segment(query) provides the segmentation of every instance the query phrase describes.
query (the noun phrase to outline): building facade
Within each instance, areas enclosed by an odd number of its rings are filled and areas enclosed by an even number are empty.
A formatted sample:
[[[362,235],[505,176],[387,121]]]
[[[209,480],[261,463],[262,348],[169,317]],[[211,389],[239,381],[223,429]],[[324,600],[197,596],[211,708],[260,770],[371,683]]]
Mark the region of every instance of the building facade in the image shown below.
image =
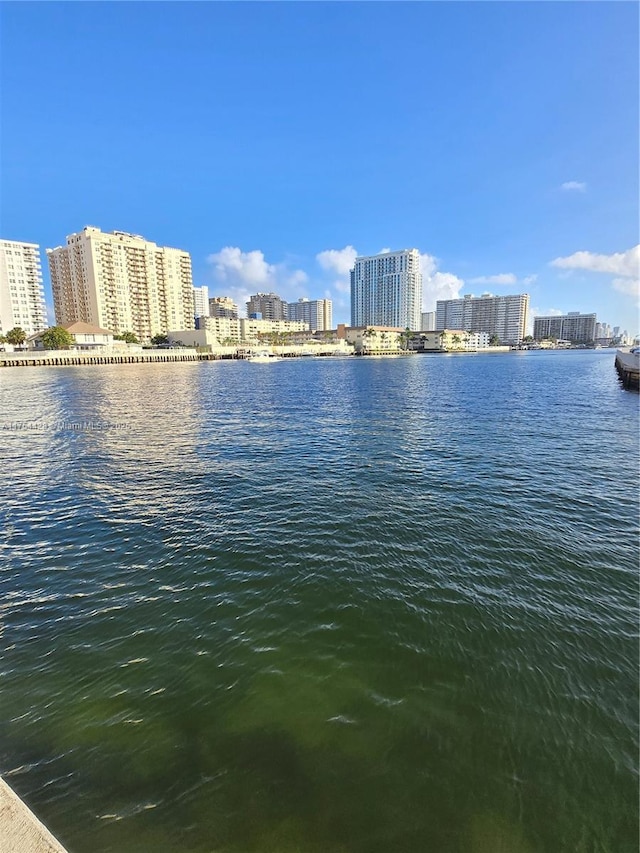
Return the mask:
[[[198,317],[196,320],[196,328],[200,330],[205,330],[213,335],[220,344],[228,344],[232,342],[239,342],[241,338],[240,320],[236,317],[212,316],[207,317]]]
[[[284,320],[288,319],[288,303],[284,301],[276,293],[258,293],[250,297],[246,304],[247,316],[251,318],[267,320]]]
[[[596,314],[581,314],[577,312],[570,312],[566,315],[556,316],[542,316],[534,318],[533,338],[537,341],[541,341],[545,339],[552,339],[569,341],[577,343],[591,343],[596,339],[598,326]]]
[[[288,319],[300,321],[307,323],[311,331],[324,331],[332,329],[332,300],[327,299],[315,300],[310,300],[307,298],[301,298],[296,302],[288,303]]]
[[[209,306],[208,287],[206,286],[193,287],[194,303],[194,317],[207,316],[209,315]]]
[[[209,316],[213,317],[233,319],[238,319],[238,307],[231,297],[213,297],[209,299]]]
[[[420,269],[420,255],[417,249],[410,249],[356,258],[354,269],[351,270],[351,327],[361,327],[372,325],[405,328],[419,331],[421,322],[422,286],[422,275]]]
[[[45,330],[47,321],[39,248],[38,244],[6,240],[0,240],[0,333],[5,334],[14,328],[21,328],[27,336]]]
[[[436,312],[434,311],[432,312],[423,312],[421,315],[421,331],[434,331],[436,328]]]
[[[98,228],[87,226],[81,232],[68,236],[66,246],[47,250],[50,269],[56,321],[59,325],[80,321],[106,328],[118,334],[131,330],[142,343],[154,336],[178,328],[194,328],[194,299],[190,255],[176,248],[162,247],[139,236],[119,231],[104,233]]]
[[[517,345],[525,338],[529,308],[529,294],[502,296],[495,296],[487,294],[480,297],[469,295],[462,298],[438,301],[436,308],[436,329],[463,329],[470,332],[486,332],[491,336],[496,335],[502,345]]]

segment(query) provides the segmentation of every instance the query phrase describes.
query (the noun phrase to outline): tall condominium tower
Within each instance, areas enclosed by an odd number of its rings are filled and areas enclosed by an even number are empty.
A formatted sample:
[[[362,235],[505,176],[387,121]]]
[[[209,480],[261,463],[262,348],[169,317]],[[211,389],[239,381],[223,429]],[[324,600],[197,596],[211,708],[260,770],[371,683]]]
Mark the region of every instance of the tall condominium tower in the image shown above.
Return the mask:
[[[438,301],[436,307],[436,330],[456,329],[474,332],[484,332],[497,336],[502,344],[517,344],[521,342],[526,333],[529,307],[529,294],[502,296],[495,296],[487,294],[480,297],[468,295],[463,298]]]
[[[231,297],[215,297],[209,298],[209,316],[213,317],[231,319],[238,319],[238,307]]]
[[[274,293],[258,293],[250,297],[246,305],[248,318],[254,315],[260,315],[261,319],[276,320],[288,319],[287,308],[287,303]]]
[[[533,336],[536,341],[540,341],[546,338],[555,338],[559,340],[567,340],[579,343],[585,343],[592,342],[596,337],[597,318],[595,313],[591,314],[581,314],[577,312],[570,312],[566,315],[556,316],[539,316],[534,318],[534,325]]]
[[[313,331],[325,331],[332,328],[332,300],[327,299],[315,300],[310,300],[306,298],[301,298],[296,302],[288,303],[288,319],[302,321],[308,324],[309,329]]]
[[[196,318],[202,316],[209,316],[209,307],[208,286],[193,287],[194,303],[194,315]]]
[[[172,329],[194,329],[194,299],[190,256],[187,252],[174,248],[162,247],[139,236],[119,231],[104,234],[99,228],[87,226],[81,232],[68,236],[66,246],[47,250],[50,269],[56,322],[62,324],[83,321],[117,333],[131,331],[143,342],[158,334],[163,334]]]
[[[420,330],[422,293],[422,277],[420,269],[420,255],[417,249],[410,249],[357,258],[351,274],[351,326],[379,325],[406,328],[413,330]]]
[[[4,334],[14,328],[19,327],[28,335],[41,331],[46,328],[47,323],[39,248],[37,244],[18,241],[0,240],[0,333]]]

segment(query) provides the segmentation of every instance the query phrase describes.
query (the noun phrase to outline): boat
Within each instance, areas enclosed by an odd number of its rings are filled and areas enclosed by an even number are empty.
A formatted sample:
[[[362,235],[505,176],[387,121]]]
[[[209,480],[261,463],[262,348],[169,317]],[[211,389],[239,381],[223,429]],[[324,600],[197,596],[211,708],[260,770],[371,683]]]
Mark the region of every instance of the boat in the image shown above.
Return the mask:
[[[246,360],[252,363],[270,363],[280,361],[279,357],[266,351],[259,351],[251,354]]]

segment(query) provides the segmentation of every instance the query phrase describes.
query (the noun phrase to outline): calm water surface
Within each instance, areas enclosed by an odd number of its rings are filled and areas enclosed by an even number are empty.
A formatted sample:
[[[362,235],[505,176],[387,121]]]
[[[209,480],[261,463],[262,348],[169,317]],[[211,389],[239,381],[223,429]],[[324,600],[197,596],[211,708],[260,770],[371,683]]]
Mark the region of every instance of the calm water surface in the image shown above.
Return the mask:
[[[570,352],[386,359],[294,360],[265,366],[233,362],[5,370],[0,373],[2,495],[0,499],[0,771],[73,853],[558,853],[636,853],[638,785],[638,395],[620,389],[610,353]]]

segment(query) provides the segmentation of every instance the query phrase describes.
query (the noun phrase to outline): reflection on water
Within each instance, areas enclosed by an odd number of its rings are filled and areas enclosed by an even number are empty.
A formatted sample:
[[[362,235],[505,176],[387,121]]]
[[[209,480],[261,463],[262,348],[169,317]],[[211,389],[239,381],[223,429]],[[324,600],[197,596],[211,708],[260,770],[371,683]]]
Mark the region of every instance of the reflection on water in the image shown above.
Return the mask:
[[[526,353],[507,356],[290,361],[260,369],[243,363],[137,365],[4,372],[0,377],[3,418],[126,423],[128,428],[2,432],[5,483],[21,485],[3,492],[3,537],[0,549],[2,694],[0,706],[0,770],[73,851],[255,851],[525,853],[544,851],[629,851],[637,849],[637,494],[638,427],[637,397],[619,390],[611,359],[597,353]]]

